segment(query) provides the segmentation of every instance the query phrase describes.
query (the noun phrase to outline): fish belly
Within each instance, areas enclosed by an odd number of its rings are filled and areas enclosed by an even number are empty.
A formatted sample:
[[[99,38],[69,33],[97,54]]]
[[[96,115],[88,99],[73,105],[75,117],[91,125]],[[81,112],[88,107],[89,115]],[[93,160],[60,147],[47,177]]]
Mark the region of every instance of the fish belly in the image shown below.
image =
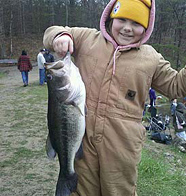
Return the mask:
[[[56,190],[56,195],[65,196],[69,194],[75,190],[77,185],[77,175],[75,174],[74,165],[75,156],[80,147],[85,130],[85,117],[81,115],[80,111],[75,107],[73,105],[59,104],[55,107],[54,104],[51,104],[51,107],[48,108],[48,119],[49,135],[52,146],[56,152],[59,160],[60,170]]]

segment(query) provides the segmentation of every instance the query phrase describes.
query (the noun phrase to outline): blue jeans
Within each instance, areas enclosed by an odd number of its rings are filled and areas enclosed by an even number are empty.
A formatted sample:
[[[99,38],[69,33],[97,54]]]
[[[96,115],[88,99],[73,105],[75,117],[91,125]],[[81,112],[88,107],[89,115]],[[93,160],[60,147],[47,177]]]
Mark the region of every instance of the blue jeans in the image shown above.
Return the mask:
[[[24,84],[28,85],[28,71],[22,71],[21,73],[23,82]]]
[[[45,69],[39,69],[39,84],[42,85],[44,84],[45,80]]]

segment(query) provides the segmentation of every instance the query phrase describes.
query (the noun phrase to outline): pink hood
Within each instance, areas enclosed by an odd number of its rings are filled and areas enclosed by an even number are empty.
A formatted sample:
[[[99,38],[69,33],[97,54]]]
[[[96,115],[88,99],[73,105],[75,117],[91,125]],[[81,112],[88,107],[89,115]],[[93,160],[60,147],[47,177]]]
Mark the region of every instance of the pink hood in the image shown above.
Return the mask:
[[[107,32],[105,27],[105,23],[111,12],[114,5],[117,0],[111,0],[107,5],[104,10],[101,17],[100,24],[100,29],[104,37],[113,44],[115,48],[119,49],[123,49],[132,48],[138,47],[146,42],[150,37],[152,33],[154,27],[155,15],[155,0],[152,0],[151,10],[150,13],[149,24],[147,29],[145,33],[143,38],[142,39],[139,43],[132,44],[125,46],[118,46],[118,45],[115,41]]]

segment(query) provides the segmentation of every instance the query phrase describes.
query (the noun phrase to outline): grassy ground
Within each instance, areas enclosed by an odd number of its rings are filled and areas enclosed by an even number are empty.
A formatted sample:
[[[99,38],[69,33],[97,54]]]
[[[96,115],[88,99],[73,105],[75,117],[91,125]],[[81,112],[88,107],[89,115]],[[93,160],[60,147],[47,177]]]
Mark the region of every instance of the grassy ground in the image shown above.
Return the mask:
[[[40,196],[44,195],[49,196],[54,194],[58,170],[58,164],[57,160],[53,162],[48,160],[45,154],[45,144],[47,132],[46,116],[47,112],[47,90],[46,86],[39,86],[37,68],[35,68],[30,74],[30,82],[28,87],[23,87],[21,79],[21,75],[16,69],[10,68],[8,72],[1,72],[1,75],[7,75],[1,78],[0,83],[0,95],[1,93],[0,104],[1,109],[0,118],[0,150],[0,165],[1,169],[0,178],[0,196],[7,196],[11,195],[18,196],[24,196],[29,195]]]
[[[158,144],[152,141],[147,140],[145,147],[142,154],[142,160],[139,166],[138,190],[138,195],[141,196],[185,196],[186,186],[186,156],[173,147],[171,146],[166,146],[163,144]]]
[[[0,196],[8,196],[12,195],[17,196],[52,196],[54,195],[59,166],[57,160],[53,161],[48,160],[45,153],[45,144],[47,133],[47,123],[46,119],[47,111],[47,86],[38,86],[38,71],[35,67],[29,76],[29,87],[23,87],[20,73],[13,67],[9,68],[0,68],[0,109],[1,107],[0,117]],[[185,196],[186,184],[186,156],[173,147],[155,143],[147,139],[142,156],[142,160],[139,166],[138,196]]]

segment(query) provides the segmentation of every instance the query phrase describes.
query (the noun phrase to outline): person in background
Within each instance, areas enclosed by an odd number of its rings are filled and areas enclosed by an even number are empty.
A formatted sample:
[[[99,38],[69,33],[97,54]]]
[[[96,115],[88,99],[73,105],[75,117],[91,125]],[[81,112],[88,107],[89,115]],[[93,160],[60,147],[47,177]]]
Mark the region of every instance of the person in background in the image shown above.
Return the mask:
[[[43,40],[45,48],[55,51],[60,58],[64,57],[68,51],[73,55],[75,63],[79,69],[86,88],[86,103],[87,107],[86,124],[86,131],[83,140],[83,149],[84,155],[82,159],[75,161],[75,169],[78,175],[78,182],[77,191],[72,194],[72,196],[136,196],[137,172],[138,163],[140,162],[142,148],[144,144],[146,132],[145,128],[142,124],[142,117],[146,98],[150,87],[171,99],[178,97],[182,97],[186,95],[186,68],[181,69],[179,73],[171,67],[170,63],[150,45],[144,44],[149,38],[153,29],[155,17],[155,0],[111,0],[105,8],[101,17],[100,26],[100,31],[89,28],[71,27],[53,26],[46,29]]]
[[[39,84],[42,85],[44,84],[45,80],[45,71],[44,64],[46,61],[44,57],[45,50],[43,49],[42,48],[37,56],[37,60],[39,71]]]
[[[21,72],[23,82],[24,86],[23,84],[24,87],[28,86],[28,74],[30,70],[31,72],[32,68],[32,64],[31,64],[29,56],[28,56],[26,51],[24,50],[23,50],[21,55],[18,60],[18,64],[17,66],[20,72]]]
[[[44,57],[46,61],[46,62],[51,63],[49,62],[54,62],[54,57],[50,52],[50,50],[46,49],[45,50]]]
[[[150,88],[149,91],[150,105],[151,108],[153,106],[154,107],[156,103],[155,104],[156,98],[156,93],[154,89],[152,88]]]
[[[46,62],[49,63],[54,62],[54,57],[50,52],[50,50],[46,49],[45,50],[44,57]],[[47,82],[46,75],[45,77],[45,84]],[[46,68],[45,71],[46,73]]]
[[[156,117],[157,111],[156,106],[155,108],[156,102],[155,104],[156,98],[156,93],[154,89],[152,87],[151,89],[150,87],[149,92],[150,106],[148,110],[151,114],[151,117]]]
[[[185,152],[186,152],[186,108],[184,104],[180,102],[178,102],[173,116],[173,125],[175,129],[175,134],[176,136],[174,140],[174,145],[175,143],[178,147],[180,151]]]
[[[183,99],[183,103],[186,107],[186,97],[184,97]]]
[[[173,99],[171,105],[171,115],[173,116],[176,110],[177,103],[177,99]]]

